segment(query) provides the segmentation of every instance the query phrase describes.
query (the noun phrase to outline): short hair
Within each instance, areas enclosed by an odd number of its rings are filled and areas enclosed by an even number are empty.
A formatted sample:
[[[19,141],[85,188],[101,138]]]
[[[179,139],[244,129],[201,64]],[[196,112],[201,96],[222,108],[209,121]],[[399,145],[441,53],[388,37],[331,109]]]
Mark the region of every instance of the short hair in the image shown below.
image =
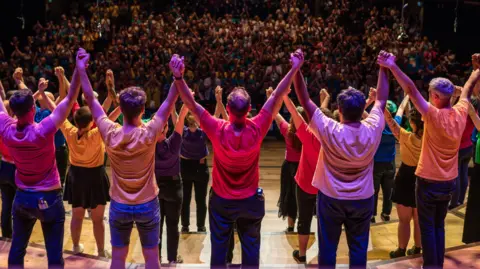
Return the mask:
[[[422,119],[422,116],[418,110],[414,108],[411,108],[409,112],[409,120],[413,122],[417,128],[416,132],[419,133],[420,133],[423,131],[424,127],[424,123]]]
[[[77,127],[80,129],[86,128],[93,120],[92,114],[91,111],[88,106],[83,106],[76,111],[74,115],[74,121]]]
[[[440,77],[439,78],[435,78],[430,81],[429,86],[430,88],[439,93],[445,97],[450,97],[453,95],[455,88],[453,84],[449,79]]]
[[[119,95],[120,102],[120,106],[125,119],[127,122],[131,122],[140,115],[141,115],[144,110],[146,101],[146,94],[141,88],[137,87],[128,87],[120,92],[120,97]]]
[[[338,95],[337,100],[338,105],[342,115],[345,120],[352,122],[357,122],[361,121],[363,113],[365,108],[366,102],[364,94],[360,91],[353,88],[348,89],[344,90]]]
[[[194,115],[189,112],[186,117],[185,120],[185,121],[187,125],[188,126],[192,126],[197,123],[196,122]]]
[[[22,117],[32,110],[32,109],[34,105],[34,100],[32,92],[28,89],[24,89],[22,90],[18,90],[13,93],[9,100],[10,107],[14,115],[18,118]]]
[[[240,87],[235,87],[229,95],[228,94],[227,101],[227,105],[230,109],[231,113],[235,114],[237,116],[246,116],[249,111],[249,109],[251,105],[251,98],[247,91],[244,88]]]

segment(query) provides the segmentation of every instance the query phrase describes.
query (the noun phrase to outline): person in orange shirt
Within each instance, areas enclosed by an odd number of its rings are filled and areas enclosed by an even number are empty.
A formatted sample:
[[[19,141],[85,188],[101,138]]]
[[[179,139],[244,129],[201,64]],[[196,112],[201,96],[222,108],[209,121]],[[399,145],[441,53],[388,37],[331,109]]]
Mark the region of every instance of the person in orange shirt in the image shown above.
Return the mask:
[[[445,238],[444,221],[448,210],[448,206],[455,188],[455,180],[458,175],[458,153],[462,134],[465,128],[468,112],[469,100],[475,85],[480,80],[480,71],[477,66],[463,88],[459,101],[455,106],[451,107],[450,99],[455,88],[451,81],[445,78],[434,78],[429,85],[429,102],[425,100],[413,82],[398,66],[395,62],[395,56],[392,54],[379,60],[380,65],[389,69],[405,92],[410,98],[418,111],[422,114],[424,122],[424,132],[421,152],[418,165],[415,173],[417,177],[416,198],[423,250],[424,268],[443,268],[445,245]],[[479,56],[474,56],[474,62],[480,60]]]
[[[141,121],[145,110],[146,96],[144,91],[137,87],[130,87],[122,90],[119,97],[121,111],[124,117],[124,125],[121,126],[108,119],[99,102],[95,98],[86,70],[86,64],[77,66],[82,87],[87,103],[91,110],[96,124],[105,144],[107,153],[111,161],[112,175],[110,181],[110,195],[111,199],[109,216],[112,250],[111,269],[125,268],[126,260],[128,254],[131,232],[135,223],[138,232],[147,269],[155,269],[160,268],[159,253],[158,247],[160,234],[160,207],[158,197],[159,191],[155,176],[155,146],[159,138],[177,99],[178,93],[175,86],[171,88],[166,99],[152,119],[146,125]],[[82,55],[88,59],[89,55],[83,50]]]

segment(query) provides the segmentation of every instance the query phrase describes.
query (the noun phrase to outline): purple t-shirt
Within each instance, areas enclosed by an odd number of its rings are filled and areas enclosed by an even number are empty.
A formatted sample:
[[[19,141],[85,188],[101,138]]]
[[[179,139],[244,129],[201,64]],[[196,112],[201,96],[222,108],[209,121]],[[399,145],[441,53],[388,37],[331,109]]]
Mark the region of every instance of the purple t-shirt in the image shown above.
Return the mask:
[[[178,132],[173,132],[168,138],[161,142],[156,144],[155,159],[155,172],[156,176],[177,176],[180,172],[180,149],[182,142],[182,137]]]
[[[181,155],[183,158],[195,160],[200,160],[208,156],[209,152],[207,147],[206,142],[207,137],[203,130],[199,128],[194,132],[191,132],[188,127],[184,127],[183,136],[183,140],[181,148]]]

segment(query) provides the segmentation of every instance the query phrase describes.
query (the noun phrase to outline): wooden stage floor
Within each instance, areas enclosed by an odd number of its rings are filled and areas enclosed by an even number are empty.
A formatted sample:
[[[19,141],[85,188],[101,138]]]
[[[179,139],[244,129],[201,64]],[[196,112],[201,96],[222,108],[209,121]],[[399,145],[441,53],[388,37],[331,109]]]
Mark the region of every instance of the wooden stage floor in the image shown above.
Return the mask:
[[[280,168],[284,158],[284,143],[280,141],[266,140],[263,145],[260,164],[261,186],[264,190],[266,198],[266,213],[262,226],[261,265],[266,267],[285,268],[297,268],[298,266],[291,256],[293,250],[298,248],[297,235],[284,233],[287,224],[286,220],[278,219],[278,212],[277,203],[280,190]],[[389,260],[389,252],[397,247],[397,229],[398,217],[394,206],[390,222],[384,224],[377,216],[377,223],[371,226],[371,240],[373,249],[368,253],[368,260],[372,268],[403,268],[418,267],[422,263],[417,260],[400,260],[401,266],[391,264],[396,261]],[[92,258],[97,253],[94,239],[92,222],[88,219],[84,220],[81,241],[85,246],[84,256],[71,256],[72,244],[70,233],[70,224],[71,216],[67,216],[65,226],[64,248],[67,268],[108,268],[108,260]],[[176,267],[207,267],[210,259],[210,239],[208,233],[188,233],[181,235],[179,253],[183,258],[186,264]],[[448,214],[446,220],[446,247],[450,248],[464,245],[461,241],[463,231],[464,207]],[[44,244],[43,237],[39,223],[36,223],[31,239],[32,246],[28,249],[26,259],[27,268],[46,268],[46,256],[42,248]],[[128,268],[137,268],[138,264],[144,264],[138,233],[134,231],[131,238],[130,251],[127,261],[130,264]],[[479,268],[480,246],[475,246],[470,248],[452,251],[452,263],[445,263],[454,265],[459,261],[466,262],[476,257],[477,263],[475,268]],[[338,249],[337,264],[348,264],[348,250],[344,234],[343,233]],[[317,263],[317,255],[318,249],[315,235],[312,235],[307,253],[307,262],[312,265]],[[0,242],[0,268],[6,268],[9,245],[9,242]],[[238,265],[241,261],[240,242],[236,236],[233,263]],[[106,245],[109,249],[110,236],[107,218],[106,220]],[[195,205],[192,198],[191,223],[195,223]],[[317,227],[315,217],[312,224],[312,232],[316,232]],[[166,258],[166,247],[163,241],[162,256]],[[108,217],[108,207],[104,216]],[[381,213],[381,200],[378,204]],[[196,230],[194,225],[189,229]],[[469,262],[469,268],[473,264]],[[43,264],[45,267],[37,267]],[[67,210],[72,207],[66,206]],[[460,267],[465,268],[463,263]],[[414,243],[410,242],[409,247]],[[401,161],[397,161],[398,166]],[[162,262],[167,262],[165,258]],[[461,268],[457,266],[452,268]]]

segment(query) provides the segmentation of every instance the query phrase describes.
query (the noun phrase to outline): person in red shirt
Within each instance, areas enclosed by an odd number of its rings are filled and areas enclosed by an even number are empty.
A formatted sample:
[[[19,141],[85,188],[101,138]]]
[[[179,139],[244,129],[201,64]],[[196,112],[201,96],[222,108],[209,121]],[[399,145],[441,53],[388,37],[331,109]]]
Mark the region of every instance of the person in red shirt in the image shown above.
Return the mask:
[[[280,109],[282,102],[282,98],[287,92],[295,75],[304,62],[303,53],[299,50],[291,55],[292,67],[264,105],[259,114],[251,119],[246,118],[251,108],[251,98],[244,88],[234,88],[227,98],[227,109],[229,116],[229,121],[218,119],[210,115],[202,106],[195,102],[183,77],[185,68],[183,59],[174,54],[170,63],[170,68],[174,75],[175,84],[184,103],[200,123],[201,127],[210,139],[214,153],[212,179],[212,186],[209,203],[209,217],[211,237],[211,267],[225,267],[228,247],[234,224],[237,223],[237,230],[242,243],[242,265],[255,267],[259,267],[260,257],[260,236],[261,222],[265,214],[265,205],[263,191],[259,188],[259,158],[262,141],[272,123],[273,117]]]

